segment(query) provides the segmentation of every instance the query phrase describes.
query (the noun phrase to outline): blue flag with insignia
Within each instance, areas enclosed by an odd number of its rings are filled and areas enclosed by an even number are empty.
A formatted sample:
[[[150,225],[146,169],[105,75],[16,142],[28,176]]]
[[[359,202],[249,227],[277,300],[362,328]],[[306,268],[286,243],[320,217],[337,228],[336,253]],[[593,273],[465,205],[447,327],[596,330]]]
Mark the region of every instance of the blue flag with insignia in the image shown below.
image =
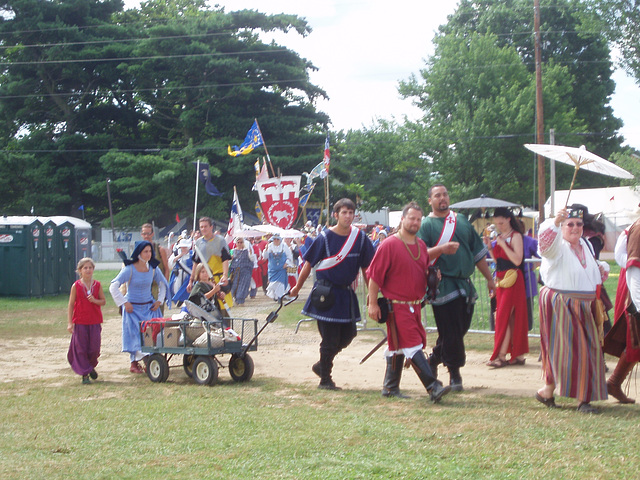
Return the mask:
[[[233,145],[233,151],[231,146],[228,146],[228,154],[235,157],[241,155],[245,155],[251,153],[254,149],[263,144],[263,140],[256,120],[248,132],[246,136],[244,141],[240,147]]]

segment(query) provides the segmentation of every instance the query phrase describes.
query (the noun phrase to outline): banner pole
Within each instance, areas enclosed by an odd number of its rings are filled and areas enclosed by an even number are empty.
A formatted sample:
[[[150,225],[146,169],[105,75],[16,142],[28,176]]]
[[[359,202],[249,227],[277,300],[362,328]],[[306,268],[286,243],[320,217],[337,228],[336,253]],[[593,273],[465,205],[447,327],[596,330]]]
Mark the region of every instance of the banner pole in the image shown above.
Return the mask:
[[[200,164],[200,160],[198,156],[197,164],[196,179],[195,178],[196,183],[195,188],[194,211],[193,226],[193,230],[191,231],[196,232],[197,212],[198,196],[199,182]]]
[[[275,172],[271,161],[270,158],[264,136],[261,131],[261,129],[257,120],[257,118],[254,118],[255,121],[261,136],[263,144],[272,173],[273,177],[276,177]]]

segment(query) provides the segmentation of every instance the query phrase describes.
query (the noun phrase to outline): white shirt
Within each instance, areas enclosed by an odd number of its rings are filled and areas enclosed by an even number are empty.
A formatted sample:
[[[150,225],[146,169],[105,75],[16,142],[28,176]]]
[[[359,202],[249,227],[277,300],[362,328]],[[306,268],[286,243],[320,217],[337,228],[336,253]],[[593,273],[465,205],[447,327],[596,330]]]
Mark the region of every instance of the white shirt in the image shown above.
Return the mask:
[[[596,286],[602,283],[602,278],[598,264],[591,250],[586,244],[586,240],[580,238],[580,243],[586,263],[586,268],[583,267],[578,257],[573,251],[569,243],[562,238],[561,227],[556,227],[553,218],[549,218],[541,226],[539,232],[539,253],[542,258],[540,273],[544,284],[550,288],[559,290],[585,292],[595,292]],[[550,244],[544,240],[546,236],[547,241],[555,232],[555,237]]]

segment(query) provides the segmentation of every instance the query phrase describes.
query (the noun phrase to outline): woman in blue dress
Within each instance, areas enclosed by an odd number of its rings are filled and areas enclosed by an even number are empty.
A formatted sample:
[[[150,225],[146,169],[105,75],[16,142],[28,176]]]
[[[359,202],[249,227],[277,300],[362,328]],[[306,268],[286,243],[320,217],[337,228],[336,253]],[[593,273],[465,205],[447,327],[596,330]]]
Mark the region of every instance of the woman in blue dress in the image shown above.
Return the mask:
[[[161,317],[160,305],[164,302],[168,288],[167,282],[163,274],[158,267],[160,262],[154,256],[152,244],[146,241],[136,242],[135,248],[130,258],[124,261],[125,265],[116,277],[112,280],[109,290],[116,304],[122,308],[122,342],[123,346],[122,351],[130,353],[130,373],[145,373],[138,363],[146,354],[141,353],[141,335],[140,326],[141,322]],[[159,285],[158,299],[154,298],[151,291],[151,287],[154,281]],[[120,286],[127,284],[126,294],[121,293]]]

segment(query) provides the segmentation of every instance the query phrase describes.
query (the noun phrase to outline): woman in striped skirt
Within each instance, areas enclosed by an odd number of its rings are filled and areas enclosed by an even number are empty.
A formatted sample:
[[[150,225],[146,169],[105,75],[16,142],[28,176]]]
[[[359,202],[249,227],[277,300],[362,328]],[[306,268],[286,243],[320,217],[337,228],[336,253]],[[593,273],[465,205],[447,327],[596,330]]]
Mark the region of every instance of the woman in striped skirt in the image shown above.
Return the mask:
[[[543,376],[546,384],[535,395],[536,399],[548,407],[556,407],[553,394],[556,388],[560,396],[579,400],[578,411],[585,413],[599,413],[589,402],[607,399],[604,364],[596,321],[592,312],[592,306],[602,283],[608,273],[608,265],[597,261],[587,243],[582,237],[583,225],[582,211],[561,209],[554,218],[546,220],[539,229],[539,252],[542,258],[540,273],[545,286],[540,290],[540,326]]]

